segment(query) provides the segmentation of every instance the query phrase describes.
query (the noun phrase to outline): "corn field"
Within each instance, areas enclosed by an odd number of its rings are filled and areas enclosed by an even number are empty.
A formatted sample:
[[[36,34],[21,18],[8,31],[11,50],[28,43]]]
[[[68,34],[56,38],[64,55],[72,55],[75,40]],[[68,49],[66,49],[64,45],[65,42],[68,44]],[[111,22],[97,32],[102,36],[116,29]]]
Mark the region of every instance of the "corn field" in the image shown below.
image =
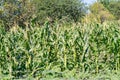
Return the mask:
[[[4,26],[0,26],[0,80],[15,80],[19,79],[26,80],[60,80],[58,79],[65,80],[119,80],[120,78],[120,28],[120,24],[109,22],[111,23],[99,24],[95,23],[87,24],[79,24],[65,25],[59,26],[59,24],[56,24],[53,26],[46,24],[44,26],[27,28],[26,29],[18,28],[15,30],[5,31]]]

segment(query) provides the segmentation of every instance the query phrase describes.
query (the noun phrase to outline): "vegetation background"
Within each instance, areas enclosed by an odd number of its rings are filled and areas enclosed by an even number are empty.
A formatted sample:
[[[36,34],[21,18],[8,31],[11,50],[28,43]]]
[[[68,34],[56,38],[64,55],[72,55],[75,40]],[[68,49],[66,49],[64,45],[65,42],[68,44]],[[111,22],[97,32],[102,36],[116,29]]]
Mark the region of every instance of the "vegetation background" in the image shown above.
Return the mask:
[[[106,80],[119,80],[120,78],[120,20],[120,0],[98,0],[89,6],[85,4],[83,0],[0,0],[0,80],[15,80],[19,79],[26,80],[61,80],[59,79],[66,80]]]

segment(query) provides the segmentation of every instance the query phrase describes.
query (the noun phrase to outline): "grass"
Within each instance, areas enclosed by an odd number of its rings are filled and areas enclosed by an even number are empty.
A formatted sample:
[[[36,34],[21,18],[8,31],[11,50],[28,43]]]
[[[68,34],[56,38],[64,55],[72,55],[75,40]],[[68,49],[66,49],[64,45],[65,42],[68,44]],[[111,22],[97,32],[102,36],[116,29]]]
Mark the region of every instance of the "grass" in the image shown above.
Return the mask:
[[[120,29],[119,24],[115,23],[108,23],[102,24],[93,23],[89,24],[80,24],[74,25],[76,24],[68,25],[70,24],[59,26],[59,24],[56,24],[53,26],[46,24],[44,26],[38,27],[32,27],[29,29],[24,29],[20,28],[12,29],[8,32],[7,33],[1,25],[0,30],[0,79],[2,80],[17,79],[34,80],[32,79],[38,80],[36,79],[47,80],[54,80],[52,79],[59,80],[118,80],[120,79],[119,74],[120,76]]]

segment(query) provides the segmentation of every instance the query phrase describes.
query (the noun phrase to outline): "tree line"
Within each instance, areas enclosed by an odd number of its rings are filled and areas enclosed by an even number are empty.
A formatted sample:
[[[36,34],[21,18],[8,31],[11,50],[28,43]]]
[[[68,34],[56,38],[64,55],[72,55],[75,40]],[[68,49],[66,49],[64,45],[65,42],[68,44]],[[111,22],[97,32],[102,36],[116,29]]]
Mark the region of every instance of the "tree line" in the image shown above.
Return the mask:
[[[1,0],[0,3],[0,23],[4,24],[7,27],[5,28],[9,28],[17,25],[23,27],[28,26],[33,23],[36,24],[40,25],[44,24],[45,21],[53,22],[54,23],[56,21],[60,21],[72,22],[70,21],[76,22],[80,22],[85,21],[82,19],[86,18],[90,20],[94,18],[93,17],[102,23],[103,22],[106,20],[119,20],[120,18],[120,1],[118,0],[99,0],[88,7],[86,5],[83,1],[84,0]],[[87,13],[88,9],[90,10],[90,13]],[[87,14],[87,18],[86,16]]]

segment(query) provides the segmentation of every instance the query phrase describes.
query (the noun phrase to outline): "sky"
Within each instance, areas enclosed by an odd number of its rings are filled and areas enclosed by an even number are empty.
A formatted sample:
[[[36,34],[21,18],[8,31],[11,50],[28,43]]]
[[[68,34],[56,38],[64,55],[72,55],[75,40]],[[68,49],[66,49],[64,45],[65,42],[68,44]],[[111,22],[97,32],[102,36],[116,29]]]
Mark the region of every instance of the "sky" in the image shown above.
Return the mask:
[[[94,3],[96,0],[83,0],[85,3],[90,4]]]

